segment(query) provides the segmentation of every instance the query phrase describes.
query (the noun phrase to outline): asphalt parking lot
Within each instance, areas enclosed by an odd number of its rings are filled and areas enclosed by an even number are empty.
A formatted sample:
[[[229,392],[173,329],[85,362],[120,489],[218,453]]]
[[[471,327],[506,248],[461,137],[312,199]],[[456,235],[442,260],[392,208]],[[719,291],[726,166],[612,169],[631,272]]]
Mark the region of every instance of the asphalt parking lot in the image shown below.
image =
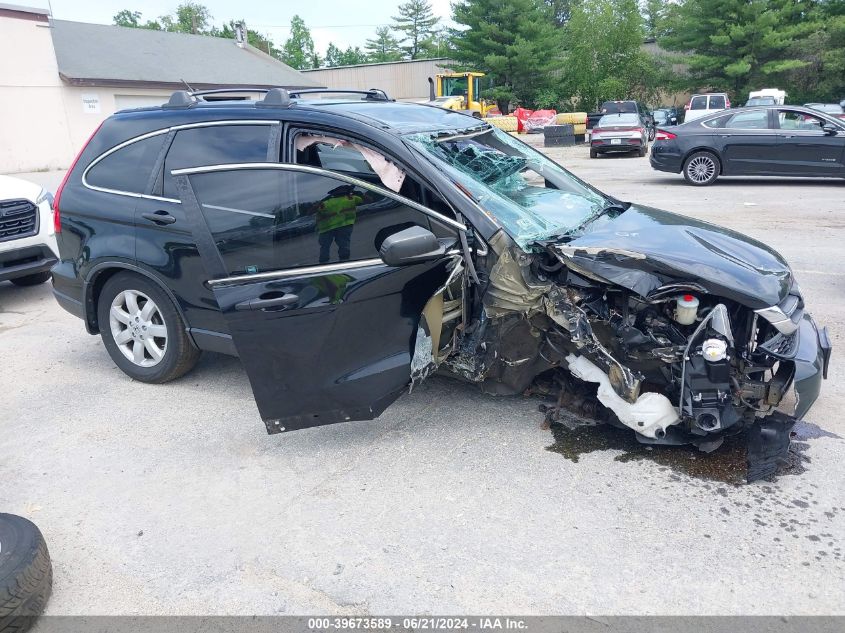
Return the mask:
[[[435,377],[373,421],[348,423],[271,436],[266,435],[239,360],[207,353],[187,377],[160,387],[133,382],[113,365],[98,338],[87,335],[81,322],[57,307],[48,284],[27,289],[0,282],[0,482],[0,509],[35,520],[47,539],[54,565],[54,590],[47,614],[542,613],[589,614],[845,614],[845,419],[836,412],[845,401],[845,257],[845,181],[724,180],[705,189],[686,186],[680,176],[651,171],[647,158],[612,157],[590,160],[586,146],[549,151],[577,175],[613,195],[729,226],[774,246],[791,262],[813,316],[829,327],[834,348],[828,381],[794,444],[793,466],[772,482],[737,485],[739,460],[730,445],[709,456],[685,449],[637,447],[623,433],[591,428],[572,435],[543,430],[535,399],[486,397],[470,386]],[[61,175],[46,173],[26,176],[54,188]]]

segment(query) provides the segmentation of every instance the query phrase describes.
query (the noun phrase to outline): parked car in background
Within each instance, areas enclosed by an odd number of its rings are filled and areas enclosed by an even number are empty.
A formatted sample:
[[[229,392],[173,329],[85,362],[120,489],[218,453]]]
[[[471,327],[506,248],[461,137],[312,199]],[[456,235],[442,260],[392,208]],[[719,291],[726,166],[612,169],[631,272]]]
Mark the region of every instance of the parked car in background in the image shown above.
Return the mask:
[[[756,97],[752,97],[745,103],[745,107],[762,106],[777,105],[776,99],[771,96],[760,96]]]
[[[842,105],[834,103],[808,103],[804,106],[845,120],[845,109]]]
[[[729,96],[725,93],[707,93],[693,95],[690,99],[689,103],[685,105],[685,112],[684,121],[685,123],[731,107]]]
[[[50,278],[50,269],[56,261],[57,248],[55,238],[52,208],[53,195],[35,183],[9,176],[0,176],[0,281],[9,280],[20,287],[41,284]]]
[[[677,108],[659,108],[652,111],[655,128],[669,126],[677,125],[681,123],[681,114]]]
[[[648,128],[640,115],[636,113],[605,114],[593,129],[590,139],[590,158],[596,158],[601,154],[619,152],[637,152],[641,157],[645,156],[648,148]]]
[[[784,105],[787,94],[786,92],[780,89],[772,88],[768,88],[755,91],[751,91],[749,94],[749,98],[746,103],[746,107],[760,105]]]
[[[618,100],[616,101],[607,101],[602,104],[600,111],[602,115],[610,114],[629,113],[635,113],[640,117],[647,130],[648,140],[653,140],[655,131],[653,114],[645,104],[634,100]]]
[[[770,106],[766,107],[744,108],[713,115],[668,130],[659,130],[652,148],[650,162],[654,169],[675,173],[682,173],[687,182],[693,185],[710,185],[721,176],[755,175],[770,176],[845,177],[845,122],[830,115],[806,108],[794,106]]]

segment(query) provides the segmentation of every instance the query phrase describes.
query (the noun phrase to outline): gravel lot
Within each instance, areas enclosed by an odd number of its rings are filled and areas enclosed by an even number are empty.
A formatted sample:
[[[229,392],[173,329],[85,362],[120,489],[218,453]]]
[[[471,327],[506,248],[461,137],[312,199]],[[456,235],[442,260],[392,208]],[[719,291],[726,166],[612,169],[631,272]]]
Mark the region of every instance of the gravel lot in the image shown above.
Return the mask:
[[[24,289],[0,282],[0,380],[4,394],[0,417],[0,509],[32,518],[46,535],[56,574],[48,614],[505,613],[624,614],[845,614],[845,467],[845,420],[835,411],[845,400],[844,336],[845,272],[843,253],[845,181],[726,180],[706,189],[687,187],[681,177],[652,171],[646,158],[614,157],[590,160],[585,146],[548,151],[576,174],[617,197],[680,212],[737,229],[774,246],[790,260],[815,318],[830,328],[835,350],[828,380],[795,445],[795,468],[775,481],[736,485],[738,453],[729,446],[708,457],[685,449],[642,449],[621,433],[595,429],[564,437],[542,429],[536,400],[482,396],[472,387],[437,377],[400,400],[379,419],[266,436],[239,360],[206,353],[194,372],[170,385],[152,386],[131,381],[112,364],[98,338],[86,335],[82,322],[58,308],[47,285]],[[27,177],[54,187],[61,174],[31,174]]]

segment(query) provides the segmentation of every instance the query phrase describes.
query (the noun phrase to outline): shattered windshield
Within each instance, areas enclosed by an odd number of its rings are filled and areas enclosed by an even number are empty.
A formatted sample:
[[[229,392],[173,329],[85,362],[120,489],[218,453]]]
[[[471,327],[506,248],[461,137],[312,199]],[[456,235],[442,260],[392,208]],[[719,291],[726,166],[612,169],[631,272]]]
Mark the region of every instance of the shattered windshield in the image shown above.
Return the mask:
[[[406,137],[409,143],[431,159],[472,197],[481,209],[496,220],[522,248],[526,249],[536,240],[572,232],[599,215],[611,201],[588,187],[540,153],[498,129],[491,128],[455,134],[419,134]]]

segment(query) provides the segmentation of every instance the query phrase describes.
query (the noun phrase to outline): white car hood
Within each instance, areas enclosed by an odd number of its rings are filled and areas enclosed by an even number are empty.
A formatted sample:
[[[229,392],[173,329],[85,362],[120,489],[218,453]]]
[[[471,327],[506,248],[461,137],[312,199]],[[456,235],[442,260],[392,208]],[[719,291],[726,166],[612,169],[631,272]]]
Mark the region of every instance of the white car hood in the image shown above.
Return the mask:
[[[7,176],[0,175],[0,200],[19,199],[27,199],[35,203],[42,191],[42,186],[23,179]]]

